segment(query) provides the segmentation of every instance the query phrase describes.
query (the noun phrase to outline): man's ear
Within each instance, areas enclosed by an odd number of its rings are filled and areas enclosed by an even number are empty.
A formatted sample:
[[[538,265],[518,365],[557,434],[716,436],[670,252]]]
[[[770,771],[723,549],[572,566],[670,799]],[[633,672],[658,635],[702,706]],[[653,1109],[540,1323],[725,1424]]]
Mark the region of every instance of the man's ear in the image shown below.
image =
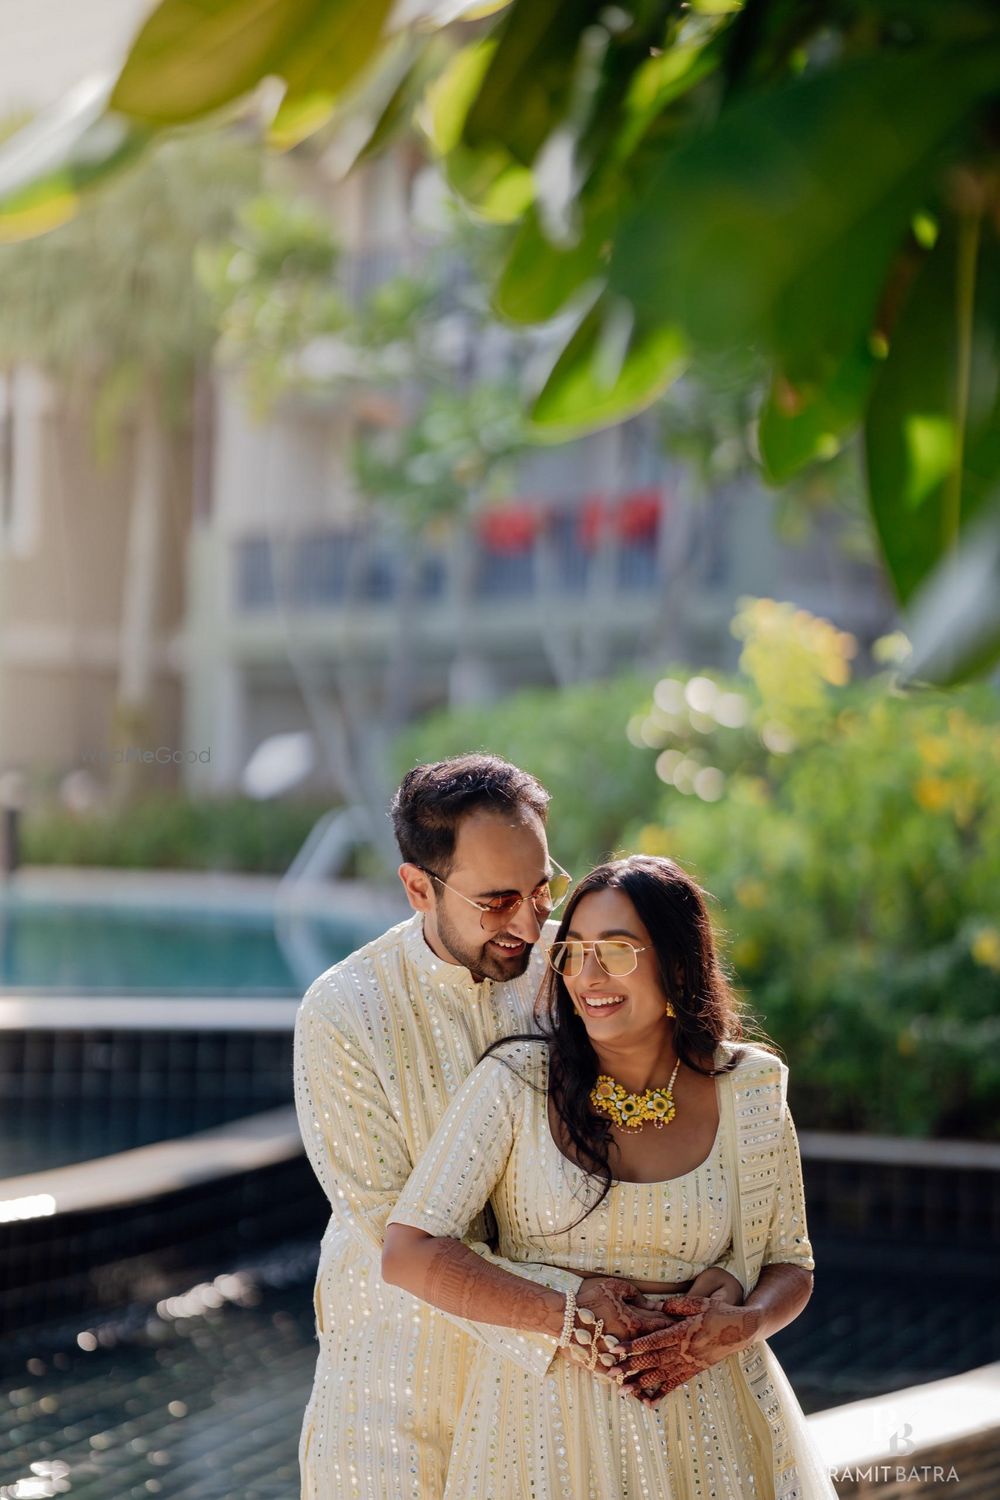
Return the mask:
[[[435,902],[433,886],[429,876],[413,863],[403,862],[397,870],[409,903],[414,910],[425,911],[433,909]]]

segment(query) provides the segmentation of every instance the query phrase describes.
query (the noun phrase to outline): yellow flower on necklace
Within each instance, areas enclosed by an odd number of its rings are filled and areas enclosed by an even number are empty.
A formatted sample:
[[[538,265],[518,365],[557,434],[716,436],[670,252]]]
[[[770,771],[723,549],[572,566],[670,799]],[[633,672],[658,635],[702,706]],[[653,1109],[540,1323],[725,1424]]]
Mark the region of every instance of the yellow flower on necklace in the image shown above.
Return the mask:
[[[676,1113],[672,1089],[681,1062],[678,1058],[667,1086],[654,1089],[648,1088],[640,1094],[630,1092],[608,1075],[599,1075],[589,1097],[594,1108],[608,1117],[618,1129],[636,1130],[649,1121],[659,1129],[669,1123]]]
[[[649,1096],[646,1103],[646,1113],[650,1119],[667,1121],[672,1118],[675,1112],[672,1096],[663,1091],[659,1091]]]

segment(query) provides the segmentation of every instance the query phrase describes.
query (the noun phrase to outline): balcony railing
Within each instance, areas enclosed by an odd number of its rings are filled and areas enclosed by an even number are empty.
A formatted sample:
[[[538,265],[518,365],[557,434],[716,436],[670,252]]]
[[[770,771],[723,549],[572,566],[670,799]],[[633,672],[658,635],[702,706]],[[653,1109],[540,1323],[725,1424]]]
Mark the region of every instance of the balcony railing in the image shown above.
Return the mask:
[[[646,490],[615,497],[595,496],[571,504],[539,506],[522,503],[487,509],[463,535],[455,532],[442,540],[402,538],[369,521],[279,538],[262,535],[245,536],[236,543],[236,610],[242,613],[263,612],[277,607],[305,610],[388,606],[404,591],[421,603],[443,602],[464,586],[474,600],[528,600],[542,593],[578,596],[596,581],[618,593],[652,592],[662,583],[659,539],[668,499],[660,490]]]

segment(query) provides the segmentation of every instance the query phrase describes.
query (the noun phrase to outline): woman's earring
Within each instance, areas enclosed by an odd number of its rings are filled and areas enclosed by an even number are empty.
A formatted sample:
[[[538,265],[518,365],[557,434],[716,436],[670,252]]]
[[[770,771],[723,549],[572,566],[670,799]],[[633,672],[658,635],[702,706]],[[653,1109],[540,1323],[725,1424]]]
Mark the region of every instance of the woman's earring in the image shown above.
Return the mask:
[[[666,1014],[670,1017],[676,1017],[676,1012],[672,1003],[668,1000],[665,1009]]]

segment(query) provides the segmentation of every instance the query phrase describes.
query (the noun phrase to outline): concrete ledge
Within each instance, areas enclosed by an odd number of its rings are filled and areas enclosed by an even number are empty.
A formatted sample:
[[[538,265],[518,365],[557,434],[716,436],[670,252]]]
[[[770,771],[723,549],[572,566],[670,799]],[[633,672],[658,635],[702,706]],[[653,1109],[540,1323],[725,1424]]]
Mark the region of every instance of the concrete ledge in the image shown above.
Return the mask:
[[[300,999],[272,999],[142,995],[55,997],[26,990],[15,994],[8,990],[0,996],[0,1031],[93,1031],[97,1030],[134,1031],[153,1030],[172,1031],[269,1031],[285,1033],[292,1031]]]
[[[858,1133],[826,1132],[803,1130],[797,1133],[803,1158],[936,1167],[963,1167],[1000,1171],[1000,1143],[953,1139],[926,1139]]]
[[[989,1477],[1000,1461],[1000,1365],[998,1361],[952,1377],[913,1386],[812,1414],[807,1422],[841,1495],[877,1495],[882,1500],[924,1492],[924,1486],[949,1483],[962,1485],[955,1493],[985,1496],[996,1492],[988,1487]],[[944,1470],[943,1476],[932,1473],[937,1466]],[[946,1478],[952,1466],[956,1473]]]
[[[303,1154],[303,1146],[293,1105],[249,1116],[232,1124],[63,1167],[0,1180],[0,1223],[63,1213],[98,1210],[162,1196],[195,1184],[260,1168]]]

